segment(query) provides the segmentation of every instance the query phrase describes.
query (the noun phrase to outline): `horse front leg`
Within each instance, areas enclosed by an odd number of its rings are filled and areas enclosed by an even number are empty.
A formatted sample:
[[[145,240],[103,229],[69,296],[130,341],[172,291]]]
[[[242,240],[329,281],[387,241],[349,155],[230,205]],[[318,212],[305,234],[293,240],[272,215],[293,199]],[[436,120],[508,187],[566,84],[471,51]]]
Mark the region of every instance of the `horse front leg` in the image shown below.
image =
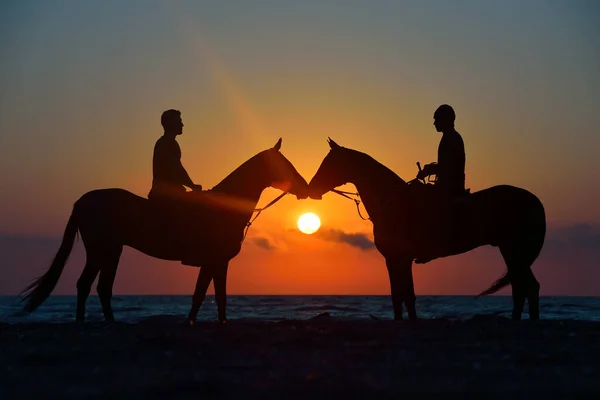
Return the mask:
[[[412,266],[413,260],[411,256],[410,258],[406,258],[401,261],[399,266],[401,278],[403,284],[402,289],[402,295],[405,306],[407,311],[408,317],[410,321],[417,321],[416,304],[416,297],[414,289],[414,281],[412,271]]]
[[[221,323],[226,323],[226,283],[227,277],[228,263],[226,262],[216,266],[213,281],[218,312],[218,318]]]
[[[392,260],[386,257],[386,266],[387,266],[390,283],[392,302],[394,313],[394,320],[403,320],[402,299],[401,292],[399,271],[396,266],[396,263]]]
[[[389,273],[394,311],[394,320],[403,320],[402,311],[402,303],[404,303],[410,321],[417,321],[416,304],[416,298],[414,290],[414,283],[412,273],[412,258],[403,256],[402,257],[386,258],[386,265]]]
[[[195,289],[192,300],[192,304],[190,312],[188,318],[188,324],[193,325],[195,324],[198,312],[205,298],[208,287],[210,283],[213,278],[215,270],[213,265],[209,265],[205,267],[201,267],[197,280]]]

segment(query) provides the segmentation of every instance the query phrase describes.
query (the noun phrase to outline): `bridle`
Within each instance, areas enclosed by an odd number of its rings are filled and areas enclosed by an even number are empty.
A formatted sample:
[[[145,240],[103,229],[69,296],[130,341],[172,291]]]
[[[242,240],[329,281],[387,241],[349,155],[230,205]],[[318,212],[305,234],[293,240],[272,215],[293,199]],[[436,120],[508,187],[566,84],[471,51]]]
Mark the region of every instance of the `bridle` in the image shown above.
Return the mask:
[[[262,212],[273,205],[282,198],[290,192],[286,191],[281,194],[269,203],[264,207],[260,208],[255,208],[252,213],[257,212],[257,214],[247,223],[241,243],[243,243],[246,237],[248,231],[253,222],[254,222]]]
[[[367,218],[363,217],[360,211],[359,205],[361,202],[361,200],[354,198],[350,197],[349,195],[360,197],[359,193],[357,192],[348,192],[335,189],[330,190],[339,195],[352,200],[355,202],[359,216],[364,220],[371,220],[370,216]]]
[[[331,189],[330,191],[344,197],[352,200],[356,203],[357,211],[361,219],[366,220],[371,220],[371,217],[366,218],[362,216],[359,206],[361,201],[358,199],[349,196],[355,196],[360,198],[360,194],[357,192],[351,192],[343,191],[335,189]],[[435,181],[431,181],[429,177],[425,179],[416,178],[410,181],[406,182],[406,184],[411,184],[419,181],[423,183],[435,183]],[[422,167],[418,161],[417,164],[420,172]],[[436,178],[437,181],[437,175]]]

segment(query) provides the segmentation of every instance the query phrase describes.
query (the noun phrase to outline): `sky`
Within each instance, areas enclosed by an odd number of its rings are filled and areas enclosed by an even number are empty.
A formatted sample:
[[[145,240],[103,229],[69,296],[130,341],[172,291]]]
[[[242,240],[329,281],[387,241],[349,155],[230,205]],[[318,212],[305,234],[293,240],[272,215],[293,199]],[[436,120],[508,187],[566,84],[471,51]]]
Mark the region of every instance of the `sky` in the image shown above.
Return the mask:
[[[74,202],[89,190],[118,186],[145,198],[151,186],[153,145],[162,133],[160,114],[168,108],[180,109],[185,127],[180,142],[183,164],[194,181],[209,189],[246,160],[283,138],[282,152],[309,182],[328,151],[327,136],[344,146],[366,152],[407,180],[416,176],[416,162],[435,162],[440,135],[433,127],[433,111],[444,102],[455,107],[457,128],[466,146],[466,186],[474,191],[500,184],[516,185],[535,193],[544,204],[548,225],[546,244],[533,270],[541,284],[541,295],[600,295],[600,235],[599,136],[595,117],[600,98],[600,5],[595,1],[393,1],[177,1],[131,0],[42,2],[7,0],[0,4],[0,202],[0,294],[15,294],[50,265]],[[255,220],[239,255],[230,262],[228,289],[229,294],[388,294],[390,289],[383,257],[372,247],[372,224],[359,218],[353,202],[330,193],[318,201],[287,196]],[[416,294],[477,294],[505,270],[498,249],[486,247],[414,267]],[[152,258],[126,247],[115,282],[115,294],[192,294],[197,269]],[[86,257],[79,241],[55,293],[72,294]],[[299,233],[295,224],[302,212],[314,212],[322,218],[321,231],[310,236]],[[280,192],[267,188],[258,205],[265,205]]]

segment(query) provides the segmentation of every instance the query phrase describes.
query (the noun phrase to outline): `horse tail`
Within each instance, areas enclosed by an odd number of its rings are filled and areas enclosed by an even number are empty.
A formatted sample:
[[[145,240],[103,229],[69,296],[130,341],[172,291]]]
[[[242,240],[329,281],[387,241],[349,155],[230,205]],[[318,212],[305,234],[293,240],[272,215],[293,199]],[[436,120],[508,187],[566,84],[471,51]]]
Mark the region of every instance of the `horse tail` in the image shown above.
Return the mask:
[[[50,267],[45,274],[34,280],[27,288],[22,291],[20,295],[29,292],[23,299],[26,303],[23,308],[23,312],[28,314],[34,311],[44,302],[54,289],[57,283],[72,250],[74,242],[78,232],[78,224],[74,209],[69,219],[65,229],[62,242],[58,251],[54,258]]]
[[[522,255],[520,261],[523,265],[529,268],[539,256],[544,245],[546,233],[546,217],[544,207],[537,197],[533,197],[534,203],[528,212],[526,222],[520,230],[518,241]],[[492,294],[503,288],[511,283],[507,270],[502,276],[498,279],[487,289],[480,293],[477,297],[484,295]]]
[[[501,289],[510,284],[510,279],[508,275],[508,271],[506,271],[502,276],[493,283],[490,287],[479,294],[476,296],[479,297],[485,295],[489,295],[494,293]]]

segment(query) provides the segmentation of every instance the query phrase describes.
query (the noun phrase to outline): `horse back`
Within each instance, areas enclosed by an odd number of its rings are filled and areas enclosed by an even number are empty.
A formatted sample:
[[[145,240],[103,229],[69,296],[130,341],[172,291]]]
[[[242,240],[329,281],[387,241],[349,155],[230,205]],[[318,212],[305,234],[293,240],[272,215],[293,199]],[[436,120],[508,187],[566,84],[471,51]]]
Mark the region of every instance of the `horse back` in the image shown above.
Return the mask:
[[[468,205],[474,206],[483,205],[488,205],[495,209],[511,209],[523,211],[527,211],[544,207],[538,197],[526,189],[510,185],[497,185],[470,193],[463,197],[454,200],[455,205],[463,202]]]
[[[478,231],[484,236],[486,241],[490,241],[493,245],[507,236],[514,236],[516,232],[545,232],[546,219],[543,205],[537,196],[525,189],[509,185],[497,185],[475,192],[454,200],[452,205],[453,225],[464,232],[457,232],[457,234],[466,234],[470,231]]]
[[[97,239],[103,241],[109,241],[131,246],[139,249],[138,242],[153,243],[157,246],[175,246],[191,234],[201,240],[209,241],[217,237],[237,234],[241,235],[246,222],[234,224],[240,229],[231,228],[233,220],[222,212],[202,203],[164,202],[153,200],[149,200],[124,189],[111,188],[93,190],[83,195],[75,204],[81,233],[83,238]],[[224,232],[224,227],[229,227],[228,231]],[[232,229],[236,232],[228,232]]]

